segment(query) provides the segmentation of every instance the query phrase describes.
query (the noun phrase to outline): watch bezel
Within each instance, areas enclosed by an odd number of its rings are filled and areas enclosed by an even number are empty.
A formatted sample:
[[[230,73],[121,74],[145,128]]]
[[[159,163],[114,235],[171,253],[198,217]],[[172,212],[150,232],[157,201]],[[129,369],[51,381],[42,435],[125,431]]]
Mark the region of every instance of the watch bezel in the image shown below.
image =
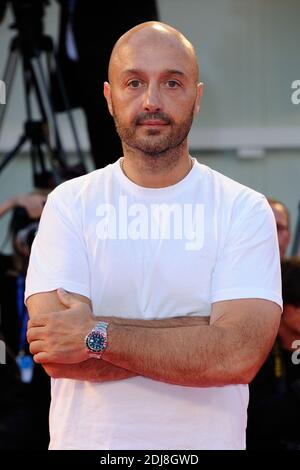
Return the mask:
[[[107,335],[104,333],[100,331],[96,330],[92,330],[86,337],[85,339],[85,343],[87,348],[90,353],[100,355],[98,354],[103,354],[107,346]],[[90,344],[91,338],[95,336],[102,337],[103,341],[101,348],[97,348],[93,347],[94,346]]]

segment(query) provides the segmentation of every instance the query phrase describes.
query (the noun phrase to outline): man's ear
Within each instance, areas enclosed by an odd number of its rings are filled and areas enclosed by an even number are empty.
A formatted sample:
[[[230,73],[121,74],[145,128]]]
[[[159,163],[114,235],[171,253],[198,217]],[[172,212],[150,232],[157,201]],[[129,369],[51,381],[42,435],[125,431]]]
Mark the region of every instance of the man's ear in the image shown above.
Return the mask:
[[[112,116],[113,116],[113,110],[111,96],[111,90],[110,85],[108,82],[104,82],[104,87],[103,89],[104,95],[106,99],[109,111]]]
[[[203,83],[201,82],[200,81],[197,85],[197,94],[195,103],[193,113],[195,117],[198,113],[200,108],[200,106],[203,90]]]

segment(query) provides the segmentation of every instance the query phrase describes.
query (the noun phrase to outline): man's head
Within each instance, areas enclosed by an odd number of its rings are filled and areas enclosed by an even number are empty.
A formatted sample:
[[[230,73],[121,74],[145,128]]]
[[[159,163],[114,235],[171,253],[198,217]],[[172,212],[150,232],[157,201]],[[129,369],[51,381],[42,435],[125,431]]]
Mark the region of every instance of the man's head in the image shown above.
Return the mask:
[[[281,202],[273,198],[269,198],[268,201],[271,207],[275,217],[277,228],[279,247],[281,260],[285,260],[286,252],[291,237],[290,230],[290,219],[289,212],[285,205]]]
[[[117,42],[112,52],[109,67],[109,83],[104,84],[104,93],[108,103],[109,110],[113,117],[125,151],[141,153],[150,157],[158,157],[179,148],[183,149],[187,148],[187,136],[190,130],[194,115],[198,112],[200,99],[203,85],[198,83],[199,71],[196,55],[193,46],[180,32],[169,26],[159,22],[147,22],[139,25],[125,33]]]

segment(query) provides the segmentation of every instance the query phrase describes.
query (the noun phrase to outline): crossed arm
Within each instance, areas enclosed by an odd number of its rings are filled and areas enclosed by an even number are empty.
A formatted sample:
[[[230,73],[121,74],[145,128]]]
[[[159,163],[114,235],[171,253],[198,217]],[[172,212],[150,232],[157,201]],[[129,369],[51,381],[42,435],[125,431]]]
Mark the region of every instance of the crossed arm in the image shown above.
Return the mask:
[[[160,381],[180,385],[197,387],[210,386],[219,386],[237,383],[248,383],[254,376],[264,361],[271,348],[277,333],[280,319],[280,308],[273,302],[260,299],[246,299],[218,302],[213,305],[210,320],[206,317],[181,317],[158,320],[133,320],[110,317],[93,317],[89,299],[79,295],[53,291],[30,296],[27,302],[30,319],[28,326],[28,339],[35,361],[41,363],[50,376],[71,378],[79,380],[97,381],[120,380],[138,375],[142,375]],[[89,359],[83,339],[99,320],[108,321],[108,346],[101,360]]]

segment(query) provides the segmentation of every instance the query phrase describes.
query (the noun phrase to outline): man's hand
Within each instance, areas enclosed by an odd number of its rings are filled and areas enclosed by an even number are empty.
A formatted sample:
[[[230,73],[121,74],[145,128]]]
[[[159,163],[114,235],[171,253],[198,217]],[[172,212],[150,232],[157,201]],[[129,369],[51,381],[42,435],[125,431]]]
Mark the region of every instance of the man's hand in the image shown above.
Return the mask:
[[[91,358],[87,360],[85,355],[82,362],[77,362],[72,364],[66,363],[51,362],[48,354],[41,352],[35,353],[37,362],[41,362],[43,367],[47,374],[54,378],[65,378],[79,380],[85,380],[91,382],[102,382],[118,380],[122,380],[133,377],[137,374],[128,370],[113,365],[105,361]],[[86,316],[90,317],[91,313],[91,302],[89,298],[74,292],[66,294],[55,291],[51,291],[34,294],[28,298],[26,302],[30,319],[33,324],[44,324],[46,315],[52,316],[59,313],[59,319],[66,318],[69,337],[72,326],[68,321],[73,319],[72,315],[70,311],[77,305],[80,311],[84,311]],[[80,337],[80,345],[77,345],[76,352],[80,351],[86,332],[77,332]],[[34,327],[29,325],[30,329],[29,338],[37,336],[35,329],[40,327]],[[89,332],[100,319],[95,317],[89,328]],[[111,322],[112,317],[101,317],[103,321]],[[42,322],[38,320],[40,316],[44,318]],[[35,341],[42,341],[32,339],[32,346]],[[79,314],[80,322],[83,314]],[[84,329],[88,329],[82,321]],[[38,344],[36,344],[37,350],[46,348],[38,348]],[[61,356],[65,362],[65,355]],[[85,304],[88,308],[87,309],[81,304]],[[55,337],[57,342],[56,332],[54,332]],[[63,338],[64,344],[67,338]]]
[[[24,208],[27,212],[30,218],[34,219],[38,219],[41,215],[45,204],[48,197],[44,194],[33,193],[35,194],[29,194],[19,195],[15,196],[14,201],[14,206],[20,206]]]
[[[27,339],[30,344],[30,350],[34,357],[34,361],[38,363],[58,363],[65,364],[78,363],[88,359],[87,349],[85,343],[85,337],[99,321],[93,315],[91,308],[88,304],[77,299],[72,295],[59,288],[57,294],[59,300],[67,309],[65,310],[36,315],[31,317],[28,323]]]
[[[30,218],[35,219],[39,219],[42,213],[45,203],[46,203],[47,195],[45,194],[33,193],[35,194],[22,195],[18,195],[10,198],[0,204],[0,218],[9,211],[13,209],[18,206],[23,207],[28,214]]]

